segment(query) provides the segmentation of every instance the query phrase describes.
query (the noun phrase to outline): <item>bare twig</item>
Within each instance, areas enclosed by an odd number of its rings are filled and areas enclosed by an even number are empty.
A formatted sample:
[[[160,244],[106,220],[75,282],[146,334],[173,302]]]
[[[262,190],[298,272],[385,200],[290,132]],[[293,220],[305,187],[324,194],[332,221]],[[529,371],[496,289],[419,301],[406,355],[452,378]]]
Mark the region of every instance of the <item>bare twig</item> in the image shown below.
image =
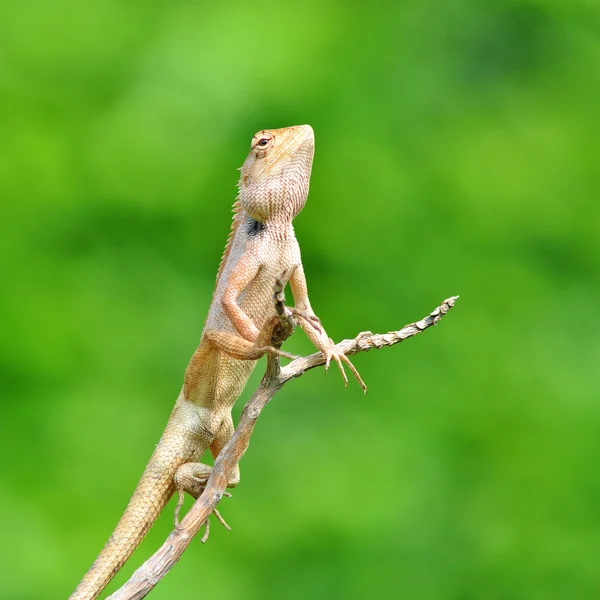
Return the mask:
[[[257,419],[268,402],[289,380],[303,375],[306,371],[325,364],[325,357],[318,352],[308,356],[297,358],[284,367],[280,366],[279,356],[274,354],[268,356],[266,372],[259,387],[245,406],[234,434],[215,460],[214,467],[203,493],[195,502],[177,528],[171,532],[159,550],[139,568],[134,573],[128,582],[106,600],[137,600],[145,597],[177,562],[202,525],[206,523],[206,536],[209,530],[208,519],[225,493],[226,486],[234,469],[246,451]],[[348,355],[396,344],[416,335],[438,322],[453,307],[458,295],[446,300],[429,315],[423,319],[405,326],[400,330],[383,334],[361,333],[353,339],[340,342],[337,346]],[[281,322],[274,328],[273,344],[277,349],[293,331],[293,319],[283,308],[283,298],[279,289],[275,295],[277,311]]]

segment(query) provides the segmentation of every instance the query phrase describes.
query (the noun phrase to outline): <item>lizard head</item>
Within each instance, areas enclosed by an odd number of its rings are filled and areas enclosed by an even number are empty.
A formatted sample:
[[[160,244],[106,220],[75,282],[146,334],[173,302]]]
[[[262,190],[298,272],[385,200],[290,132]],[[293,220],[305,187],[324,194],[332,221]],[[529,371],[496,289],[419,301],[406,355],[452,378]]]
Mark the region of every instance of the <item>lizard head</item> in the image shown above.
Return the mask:
[[[314,132],[308,124],[285,128],[259,131],[252,139],[250,152],[241,169],[239,201],[242,208],[254,219],[260,222],[274,220],[290,222],[303,208],[307,198],[314,150]]]

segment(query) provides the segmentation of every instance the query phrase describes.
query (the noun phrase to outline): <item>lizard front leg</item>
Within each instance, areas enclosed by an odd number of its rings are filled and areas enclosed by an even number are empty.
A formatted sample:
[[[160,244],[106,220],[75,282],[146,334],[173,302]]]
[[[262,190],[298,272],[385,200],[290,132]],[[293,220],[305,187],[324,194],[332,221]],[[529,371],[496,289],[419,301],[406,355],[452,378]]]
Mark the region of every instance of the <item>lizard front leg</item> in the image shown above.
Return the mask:
[[[273,324],[270,320],[263,328],[256,341],[251,342],[233,333],[211,330],[205,332],[203,337],[209,342],[229,356],[238,360],[257,360],[267,353],[275,354],[290,359],[297,358],[293,355],[274,347],[270,344],[273,328]],[[274,320],[279,319],[275,316]]]
[[[336,361],[346,385],[348,383],[343,364],[347,365],[365,393],[367,388],[359,373],[350,360],[334,343],[332,339],[328,336],[311,307],[308,295],[306,279],[301,263],[295,269],[290,279],[290,283],[296,309],[291,309],[293,314],[299,317],[299,323],[315,347],[325,355],[326,361],[325,368],[326,373],[332,360]]]
[[[222,293],[221,304],[224,312],[238,334],[214,329],[208,329],[203,333],[203,338],[231,357],[240,360],[257,360],[267,353],[271,353],[291,359],[296,358],[290,354],[275,348],[270,344],[274,325],[278,322],[278,318],[269,319],[260,330],[252,320],[240,306],[238,300],[241,294],[254,279],[260,276],[261,268],[260,260],[254,253],[248,252],[240,262],[235,267]]]

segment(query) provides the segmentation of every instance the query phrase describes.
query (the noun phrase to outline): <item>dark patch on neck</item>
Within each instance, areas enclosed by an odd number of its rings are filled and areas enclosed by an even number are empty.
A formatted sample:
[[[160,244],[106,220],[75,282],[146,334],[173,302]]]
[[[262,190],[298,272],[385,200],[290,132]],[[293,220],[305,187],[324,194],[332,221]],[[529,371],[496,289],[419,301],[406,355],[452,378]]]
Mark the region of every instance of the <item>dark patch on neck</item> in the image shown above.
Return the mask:
[[[266,224],[262,222],[256,220],[249,216],[248,216],[245,223],[245,229],[246,233],[249,238],[253,238],[258,236],[266,229]]]

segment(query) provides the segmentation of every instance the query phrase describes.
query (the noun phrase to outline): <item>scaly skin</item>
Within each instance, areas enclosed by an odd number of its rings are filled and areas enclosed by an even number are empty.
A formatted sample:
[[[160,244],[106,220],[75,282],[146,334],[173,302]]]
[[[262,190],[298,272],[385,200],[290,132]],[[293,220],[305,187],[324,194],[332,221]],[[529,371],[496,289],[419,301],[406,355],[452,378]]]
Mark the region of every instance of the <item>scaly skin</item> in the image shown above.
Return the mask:
[[[338,352],[315,316],[309,302],[299,248],[291,222],[304,206],[307,197],[314,149],[313,128],[306,125],[276,130],[263,130],[253,137],[250,153],[241,169],[240,188],[231,232],[218,274],[216,287],[200,343],[185,372],[184,384],[165,430],[123,515],[106,545],[69,600],[90,600],[97,597],[134,551],[176,490],[198,497],[212,468],[198,461],[208,448],[215,458],[234,432],[230,409],[241,393],[258,359],[267,352],[277,352],[268,345],[275,316],[273,289],[276,281],[290,282],[300,324],[317,348],[337,363],[344,377],[342,362],[346,363],[363,386],[362,381],[346,356]],[[228,484],[233,488],[239,481],[239,470]]]

